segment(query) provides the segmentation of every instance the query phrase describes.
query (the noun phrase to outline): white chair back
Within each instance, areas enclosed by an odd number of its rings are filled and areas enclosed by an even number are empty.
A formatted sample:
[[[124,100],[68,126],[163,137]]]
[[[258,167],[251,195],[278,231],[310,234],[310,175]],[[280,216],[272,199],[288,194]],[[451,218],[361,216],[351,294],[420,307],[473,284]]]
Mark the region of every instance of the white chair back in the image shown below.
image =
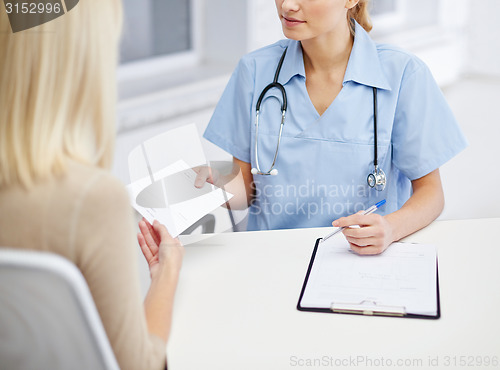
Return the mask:
[[[36,369],[119,369],[88,287],[82,275],[73,263],[60,256],[51,253],[0,248],[0,368],[12,370],[21,369],[25,370]]]

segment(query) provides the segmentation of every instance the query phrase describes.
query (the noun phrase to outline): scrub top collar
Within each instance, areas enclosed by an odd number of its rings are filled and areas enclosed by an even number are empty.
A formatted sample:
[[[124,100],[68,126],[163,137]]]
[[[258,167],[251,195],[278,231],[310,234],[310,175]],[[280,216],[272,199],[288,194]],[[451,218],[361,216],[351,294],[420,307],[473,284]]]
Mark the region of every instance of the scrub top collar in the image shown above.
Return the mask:
[[[300,42],[295,40],[289,40],[289,42],[284,44],[284,47],[288,46],[287,49],[287,53],[283,62],[281,70],[279,76],[278,81],[283,85],[287,84],[293,76],[299,75],[305,78],[305,70],[304,66],[302,48]]]
[[[354,42],[343,81],[343,85],[351,81],[371,87],[375,87],[380,89],[391,90],[390,86],[386,79],[382,69],[376,45],[365,30],[355,21],[355,35]],[[278,81],[284,85],[288,83],[292,77],[298,75],[305,78],[305,73],[302,49],[300,41],[290,40],[288,44],[287,54],[283,63]]]
[[[343,85],[350,80],[360,84],[381,89],[391,90],[390,86],[386,79],[382,69],[377,48],[376,45],[365,30],[355,21],[355,36],[353,46],[344,78]]]

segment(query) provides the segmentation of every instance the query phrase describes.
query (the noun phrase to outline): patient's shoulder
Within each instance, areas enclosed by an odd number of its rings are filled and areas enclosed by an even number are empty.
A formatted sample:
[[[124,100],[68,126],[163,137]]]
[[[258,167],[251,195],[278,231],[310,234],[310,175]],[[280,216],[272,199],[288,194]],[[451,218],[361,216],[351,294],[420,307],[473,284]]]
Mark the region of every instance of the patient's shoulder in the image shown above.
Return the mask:
[[[95,205],[108,206],[112,205],[117,206],[124,204],[128,207],[128,196],[123,183],[122,183],[108,171],[97,167],[83,164],[76,162],[70,162],[63,180],[70,193],[73,193],[75,199],[80,199],[86,203],[92,203]]]

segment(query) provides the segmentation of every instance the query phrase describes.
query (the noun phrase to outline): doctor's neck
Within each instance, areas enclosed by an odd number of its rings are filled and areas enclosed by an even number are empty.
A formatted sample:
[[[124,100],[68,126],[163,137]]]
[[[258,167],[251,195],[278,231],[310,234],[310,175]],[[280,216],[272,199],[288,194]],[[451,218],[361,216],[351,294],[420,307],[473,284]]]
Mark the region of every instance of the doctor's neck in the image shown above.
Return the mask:
[[[337,68],[346,68],[354,42],[354,38],[350,32],[346,22],[346,26],[331,32],[320,35],[310,39],[302,40],[301,41],[306,72],[309,70],[318,72],[325,71],[330,71]]]

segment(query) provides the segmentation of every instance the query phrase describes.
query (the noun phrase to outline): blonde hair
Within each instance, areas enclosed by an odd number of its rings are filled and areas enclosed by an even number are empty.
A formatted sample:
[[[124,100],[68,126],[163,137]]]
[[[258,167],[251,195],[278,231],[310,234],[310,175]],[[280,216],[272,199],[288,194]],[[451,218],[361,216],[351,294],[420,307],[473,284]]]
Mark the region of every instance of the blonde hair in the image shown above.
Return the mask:
[[[84,0],[68,13],[50,22],[29,30],[13,33],[2,1],[0,8],[0,187],[12,184],[20,184],[26,187],[48,176],[63,173],[68,159],[105,168],[111,166],[114,147],[115,128],[117,47],[121,30],[122,8],[120,0]]]
[[[356,34],[355,33],[355,25],[353,19],[356,21],[369,33],[372,29],[372,25],[369,13],[369,6],[370,0],[359,0],[356,6],[348,10],[347,14],[349,27],[352,35]]]

